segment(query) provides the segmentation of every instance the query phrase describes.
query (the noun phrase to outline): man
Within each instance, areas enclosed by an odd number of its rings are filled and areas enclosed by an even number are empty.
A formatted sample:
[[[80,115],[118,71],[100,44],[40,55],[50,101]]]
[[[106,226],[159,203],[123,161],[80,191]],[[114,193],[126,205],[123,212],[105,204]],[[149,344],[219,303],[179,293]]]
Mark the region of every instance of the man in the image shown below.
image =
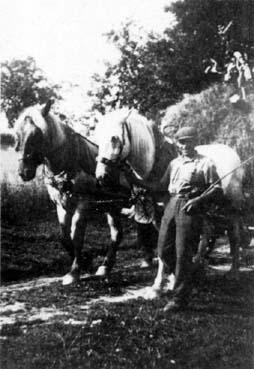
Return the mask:
[[[173,289],[173,297],[165,306],[164,311],[175,311],[185,307],[188,302],[191,291],[193,266],[192,262],[192,258],[196,253],[203,224],[202,218],[206,207],[210,201],[218,200],[221,196],[222,192],[221,186],[217,172],[214,163],[208,158],[198,154],[195,149],[198,135],[196,129],[192,127],[183,127],[175,134],[176,142],[179,153],[178,157],[170,162],[168,167],[160,183],[141,183],[133,174],[129,173],[130,180],[153,191],[160,191],[164,189],[168,190],[170,195],[170,199],[165,208],[160,227],[158,242],[158,255],[162,260],[165,265],[168,272],[175,274],[175,281]]]
[[[240,90],[242,96],[242,100],[246,100],[246,92],[245,90],[248,84],[248,82],[250,82],[252,78],[251,72],[247,62],[246,61],[243,57],[241,53],[237,51],[235,51],[233,55],[234,55],[236,62],[236,67],[238,71],[238,77],[237,81],[239,90]]]

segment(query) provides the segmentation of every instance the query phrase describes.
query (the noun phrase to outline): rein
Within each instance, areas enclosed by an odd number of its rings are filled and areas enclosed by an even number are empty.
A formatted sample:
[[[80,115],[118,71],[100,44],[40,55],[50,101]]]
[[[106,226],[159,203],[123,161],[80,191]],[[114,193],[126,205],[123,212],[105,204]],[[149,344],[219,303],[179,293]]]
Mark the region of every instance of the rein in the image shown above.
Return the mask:
[[[232,170],[227,173],[223,176],[210,185],[203,193],[204,194],[208,193],[211,189],[212,189],[220,182],[225,178],[239,169],[245,165],[249,162],[254,159],[254,155],[253,155],[244,161],[238,166]]]
[[[28,155],[23,155],[22,157],[17,160],[19,161],[24,161],[28,159],[30,159],[35,155],[33,154],[26,154]],[[60,146],[55,149],[48,152],[47,154],[51,154],[56,153],[60,150],[62,149],[63,145]],[[44,154],[42,152],[38,152],[37,155],[38,156],[41,158],[42,164],[43,164],[46,158]]]
[[[108,159],[104,157],[101,157],[96,159],[97,161],[110,167],[111,168],[115,169],[122,170],[128,165],[126,159],[121,160],[119,159],[116,160]]]
[[[79,164],[80,160],[81,146],[82,140],[98,148],[98,145],[79,133],[74,131],[70,126],[64,124],[64,132],[66,139],[65,143],[58,144],[54,149],[54,136],[51,135],[51,140],[48,142],[44,141],[42,142],[43,146],[38,151],[34,150],[34,152],[26,154],[23,151],[23,156],[18,159],[20,161],[24,161],[28,160],[37,166],[43,163],[43,170],[42,174],[48,184],[55,188],[59,192],[61,196],[68,196],[69,198],[79,196],[79,197],[86,196],[87,193],[80,191],[75,191],[74,188],[75,183],[73,181],[80,168],[80,170],[86,171]],[[99,199],[87,201],[90,203],[101,205],[119,205],[123,206],[131,203],[132,197],[119,193],[113,192],[107,192],[102,189],[98,191]],[[59,167],[58,164],[58,158],[56,161],[56,167],[63,168],[67,168],[54,175],[53,169],[55,164],[49,161],[48,156],[55,156],[63,150],[63,155],[59,157]],[[124,136],[124,125],[123,127],[123,138]],[[123,164],[118,163],[117,165],[122,166]],[[66,158],[65,165],[63,165]]]

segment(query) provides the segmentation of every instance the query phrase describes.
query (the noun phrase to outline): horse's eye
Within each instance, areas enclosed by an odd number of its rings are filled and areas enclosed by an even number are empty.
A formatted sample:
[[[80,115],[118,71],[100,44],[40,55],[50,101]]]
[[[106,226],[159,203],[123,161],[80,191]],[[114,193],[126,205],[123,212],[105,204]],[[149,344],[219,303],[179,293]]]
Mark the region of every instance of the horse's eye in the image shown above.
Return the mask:
[[[114,146],[118,144],[119,142],[118,137],[117,136],[113,136],[111,139],[111,141]]]

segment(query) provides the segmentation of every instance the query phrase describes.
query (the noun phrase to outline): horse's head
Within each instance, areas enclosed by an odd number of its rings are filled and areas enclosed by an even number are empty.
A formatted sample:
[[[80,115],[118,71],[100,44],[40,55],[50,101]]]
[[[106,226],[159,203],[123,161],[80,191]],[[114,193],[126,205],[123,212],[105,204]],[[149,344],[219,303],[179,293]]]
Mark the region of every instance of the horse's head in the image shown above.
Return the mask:
[[[110,185],[114,184],[118,179],[120,174],[121,162],[125,160],[128,156],[130,152],[130,138],[127,124],[126,119],[114,119],[115,115],[113,113],[108,116],[103,123],[97,127],[97,132],[99,148],[96,171],[96,177],[99,182],[104,185]],[[113,120],[107,119],[113,116]]]
[[[15,124],[16,144],[15,149],[19,154],[19,162],[18,171],[20,176],[24,181],[28,181],[33,179],[36,174],[36,170],[39,165],[43,163],[44,157],[44,135],[42,130],[40,126],[36,122],[38,117],[42,122],[44,118],[48,113],[50,108],[51,102],[50,102],[40,111],[35,108],[28,108],[24,110],[24,111],[17,120]]]

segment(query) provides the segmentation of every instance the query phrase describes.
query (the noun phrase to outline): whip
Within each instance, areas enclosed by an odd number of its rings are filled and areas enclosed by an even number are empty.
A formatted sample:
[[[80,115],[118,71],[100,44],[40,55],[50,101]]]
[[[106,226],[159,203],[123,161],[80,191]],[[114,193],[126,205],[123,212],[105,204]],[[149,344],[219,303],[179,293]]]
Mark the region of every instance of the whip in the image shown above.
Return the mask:
[[[204,194],[205,194],[211,190],[213,188],[220,182],[225,178],[236,171],[243,166],[249,162],[253,159],[254,159],[254,155],[253,155],[244,161],[238,166],[232,170],[227,173],[223,176],[210,185],[203,193]]]

